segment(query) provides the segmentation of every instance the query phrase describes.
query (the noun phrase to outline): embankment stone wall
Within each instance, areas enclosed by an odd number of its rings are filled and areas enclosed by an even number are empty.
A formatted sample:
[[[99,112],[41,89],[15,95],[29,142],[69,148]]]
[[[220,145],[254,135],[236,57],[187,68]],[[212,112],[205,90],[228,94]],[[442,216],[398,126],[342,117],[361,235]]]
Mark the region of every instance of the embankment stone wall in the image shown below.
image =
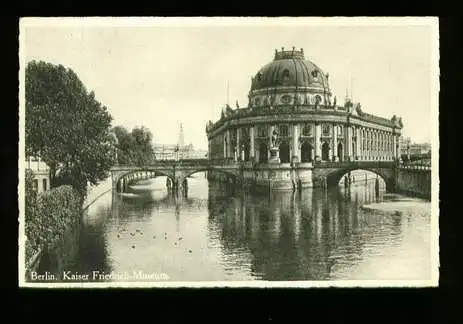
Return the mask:
[[[430,199],[432,190],[431,185],[431,172],[430,168],[413,168],[399,168],[397,171],[397,191],[407,193],[424,197]]]

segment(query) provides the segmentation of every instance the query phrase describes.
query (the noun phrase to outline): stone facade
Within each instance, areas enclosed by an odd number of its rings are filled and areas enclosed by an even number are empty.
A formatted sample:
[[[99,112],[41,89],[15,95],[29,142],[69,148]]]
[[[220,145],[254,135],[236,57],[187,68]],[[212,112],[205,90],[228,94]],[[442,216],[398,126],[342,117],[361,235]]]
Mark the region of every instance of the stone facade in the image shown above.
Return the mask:
[[[399,159],[402,120],[394,115],[391,120],[365,113],[359,103],[354,103],[347,98],[343,106],[339,106],[329,87],[329,75],[325,73],[312,62],[304,58],[303,50],[294,49],[289,51],[283,49],[275,52],[274,60],[260,69],[252,79],[248,107],[232,109],[228,105],[217,122],[209,121],[206,127],[209,145],[208,150],[208,159],[215,160],[248,161],[259,166],[271,175],[266,177],[277,182],[292,181],[287,175],[287,170],[295,169],[293,173],[303,182],[312,184],[313,172],[309,172],[306,168],[315,168],[322,163],[364,161],[393,162]],[[279,156],[273,157],[274,151]]]

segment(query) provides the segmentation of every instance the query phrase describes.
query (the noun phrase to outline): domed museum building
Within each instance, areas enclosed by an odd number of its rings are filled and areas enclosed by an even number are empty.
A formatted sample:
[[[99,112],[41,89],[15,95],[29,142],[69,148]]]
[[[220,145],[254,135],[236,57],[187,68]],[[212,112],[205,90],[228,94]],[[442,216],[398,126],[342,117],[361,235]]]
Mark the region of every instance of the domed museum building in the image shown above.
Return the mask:
[[[244,178],[255,184],[270,184],[277,188],[288,188],[296,184],[302,187],[312,187],[321,185],[323,173],[320,169],[343,167],[350,164],[358,166],[361,161],[395,162],[398,158],[402,119],[395,116],[389,119],[366,113],[359,103],[346,99],[343,105],[339,105],[329,86],[330,76],[314,63],[305,58],[303,49],[285,50],[283,47],[281,51],[275,50],[273,61],[260,68],[252,79],[251,87],[248,96],[248,107],[232,109],[228,104],[217,122],[209,121],[206,128],[208,140],[208,158],[224,164],[241,163]]]

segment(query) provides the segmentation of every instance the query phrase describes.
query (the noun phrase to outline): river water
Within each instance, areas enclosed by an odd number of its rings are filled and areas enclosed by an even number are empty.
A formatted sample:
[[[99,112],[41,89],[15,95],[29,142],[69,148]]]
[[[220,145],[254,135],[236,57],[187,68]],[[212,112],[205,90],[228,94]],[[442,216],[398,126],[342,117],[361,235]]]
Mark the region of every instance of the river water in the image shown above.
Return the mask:
[[[91,205],[84,216],[82,227],[74,237],[74,253],[62,253],[61,268],[76,274],[90,274],[87,280],[103,281],[158,280],[162,281],[285,280],[427,280],[431,279],[431,251],[430,202],[412,200],[423,208],[408,211],[402,214],[387,214],[361,209],[362,205],[390,200],[381,185],[379,197],[375,195],[374,182],[352,185],[349,190],[343,186],[327,189],[305,189],[299,192],[278,192],[259,194],[235,191],[217,184],[209,183],[203,174],[196,174],[189,180],[188,197],[173,197],[166,192],[164,177],[139,182],[130,188],[129,192],[115,196],[108,193]],[[58,271],[49,265],[44,270]],[[105,278],[102,274],[112,274]]]

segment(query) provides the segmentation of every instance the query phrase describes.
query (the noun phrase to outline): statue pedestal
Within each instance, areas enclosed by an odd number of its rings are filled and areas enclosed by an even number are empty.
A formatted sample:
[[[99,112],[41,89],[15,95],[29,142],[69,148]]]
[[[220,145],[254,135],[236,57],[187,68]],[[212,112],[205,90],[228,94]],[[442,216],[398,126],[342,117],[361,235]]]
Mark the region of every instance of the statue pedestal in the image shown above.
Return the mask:
[[[279,152],[279,148],[277,147],[272,147],[274,148],[270,148],[270,156],[269,163],[271,164],[275,164],[280,163]]]

